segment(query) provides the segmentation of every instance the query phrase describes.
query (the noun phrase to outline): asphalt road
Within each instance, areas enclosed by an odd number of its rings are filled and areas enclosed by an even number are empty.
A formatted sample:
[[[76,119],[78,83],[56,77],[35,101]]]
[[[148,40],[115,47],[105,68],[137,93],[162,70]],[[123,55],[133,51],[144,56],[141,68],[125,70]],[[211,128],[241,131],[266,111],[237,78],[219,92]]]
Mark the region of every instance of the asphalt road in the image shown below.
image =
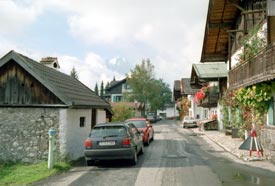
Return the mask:
[[[169,120],[170,121],[163,121],[153,124],[155,131],[155,140],[149,146],[145,148],[145,153],[139,156],[137,166],[130,166],[127,161],[114,161],[100,162],[91,168],[83,164],[74,168],[68,173],[50,178],[34,184],[35,185],[41,185],[50,186],[48,185],[61,186],[67,185],[74,186],[251,186],[257,185],[266,186],[271,186],[275,185],[275,172],[270,171],[253,167],[239,163],[229,153],[225,152],[222,148],[210,141],[207,141],[189,129],[183,129],[177,122]]]

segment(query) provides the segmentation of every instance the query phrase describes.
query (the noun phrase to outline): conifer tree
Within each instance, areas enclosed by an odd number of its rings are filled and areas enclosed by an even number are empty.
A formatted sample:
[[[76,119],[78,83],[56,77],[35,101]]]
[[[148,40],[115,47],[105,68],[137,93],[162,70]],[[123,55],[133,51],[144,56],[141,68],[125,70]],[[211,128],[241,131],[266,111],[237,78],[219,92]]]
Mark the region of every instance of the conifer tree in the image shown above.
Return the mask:
[[[95,95],[99,95],[98,87],[97,82],[94,89],[94,92],[97,94]]]

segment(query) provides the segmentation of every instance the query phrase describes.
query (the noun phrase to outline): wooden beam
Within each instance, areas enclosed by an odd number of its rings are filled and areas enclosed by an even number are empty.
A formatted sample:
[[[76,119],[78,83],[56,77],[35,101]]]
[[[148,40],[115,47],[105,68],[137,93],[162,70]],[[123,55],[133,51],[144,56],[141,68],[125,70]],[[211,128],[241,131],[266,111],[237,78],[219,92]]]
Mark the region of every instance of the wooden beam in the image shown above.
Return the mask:
[[[252,10],[242,11],[241,13],[242,15],[247,14],[251,14],[264,12],[267,10],[264,9],[260,9],[256,10]]]
[[[268,16],[268,27],[267,25],[268,33],[268,44],[270,44],[275,43],[275,16]]]
[[[224,23],[210,23],[208,24],[208,28],[225,28],[232,27],[232,23],[231,22],[228,22]]]
[[[227,30],[228,33],[243,32],[245,31],[243,30]]]
[[[246,10],[244,9],[236,3],[231,0],[227,0],[227,4],[228,2],[233,5],[237,8],[242,12]]]

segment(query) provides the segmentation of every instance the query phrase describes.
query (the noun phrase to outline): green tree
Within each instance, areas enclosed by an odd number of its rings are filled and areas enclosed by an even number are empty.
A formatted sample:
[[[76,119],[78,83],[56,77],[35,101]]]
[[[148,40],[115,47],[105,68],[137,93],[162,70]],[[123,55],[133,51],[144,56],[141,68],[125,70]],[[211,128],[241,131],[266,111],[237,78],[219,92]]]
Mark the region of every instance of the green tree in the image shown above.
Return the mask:
[[[100,96],[103,97],[104,93],[104,84],[102,80],[101,85],[100,92]]]
[[[153,96],[151,92],[154,80],[154,71],[153,73],[154,68],[149,59],[146,60],[142,60],[141,64],[137,64],[134,69],[130,71],[131,74],[127,76],[127,83],[131,86],[132,90],[132,92],[126,96],[125,97],[131,101],[135,100],[145,105],[149,103],[150,105],[150,98],[154,97]]]
[[[172,91],[170,89],[168,84],[166,83],[161,79],[157,80],[156,79],[156,83],[159,88],[158,96],[156,96],[154,97],[159,99],[157,99],[157,103],[156,108],[161,110],[165,109],[165,105],[167,104],[171,104],[172,100]]]
[[[75,67],[73,67],[70,73],[70,76],[75,77],[73,78],[78,79],[78,75],[76,70]]]
[[[99,95],[99,92],[97,82],[94,89],[94,92],[97,94],[95,95]]]
[[[149,104],[150,106],[150,111],[154,112],[158,109],[162,109],[164,108],[166,103],[171,103],[171,99],[172,93],[170,89],[168,84],[164,83],[162,79],[156,80],[154,76],[154,67],[151,63],[149,59],[147,60],[142,60],[141,64],[136,65],[134,69],[135,70],[131,70],[131,75],[128,75],[127,79],[127,83],[131,86],[132,92],[124,94],[125,99],[129,101],[133,101],[135,100],[143,104]]]
[[[125,121],[127,119],[132,117],[133,115],[133,111],[126,106],[125,103],[121,102],[119,103],[117,103],[112,107],[114,114],[112,118],[113,121]]]

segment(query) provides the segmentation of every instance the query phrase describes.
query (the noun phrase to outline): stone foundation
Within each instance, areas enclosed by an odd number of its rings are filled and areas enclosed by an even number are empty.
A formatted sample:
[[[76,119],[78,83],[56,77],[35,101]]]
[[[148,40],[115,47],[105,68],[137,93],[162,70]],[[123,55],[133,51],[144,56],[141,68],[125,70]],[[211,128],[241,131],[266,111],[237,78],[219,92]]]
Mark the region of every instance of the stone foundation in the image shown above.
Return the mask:
[[[0,150],[0,161],[18,161],[30,163],[36,162],[43,159],[47,159],[48,155],[48,131],[52,126],[56,129],[58,134],[59,110],[54,108],[0,108]],[[57,144],[56,150],[59,149],[58,139],[56,139]]]
[[[268,159],[270,159],[274,164],[275,162],[275,128],[271,127],[273,128],[266,128],[261,130],[260,135],[260,141],[263,147],[264,152],[263,152],[265,157]]]

